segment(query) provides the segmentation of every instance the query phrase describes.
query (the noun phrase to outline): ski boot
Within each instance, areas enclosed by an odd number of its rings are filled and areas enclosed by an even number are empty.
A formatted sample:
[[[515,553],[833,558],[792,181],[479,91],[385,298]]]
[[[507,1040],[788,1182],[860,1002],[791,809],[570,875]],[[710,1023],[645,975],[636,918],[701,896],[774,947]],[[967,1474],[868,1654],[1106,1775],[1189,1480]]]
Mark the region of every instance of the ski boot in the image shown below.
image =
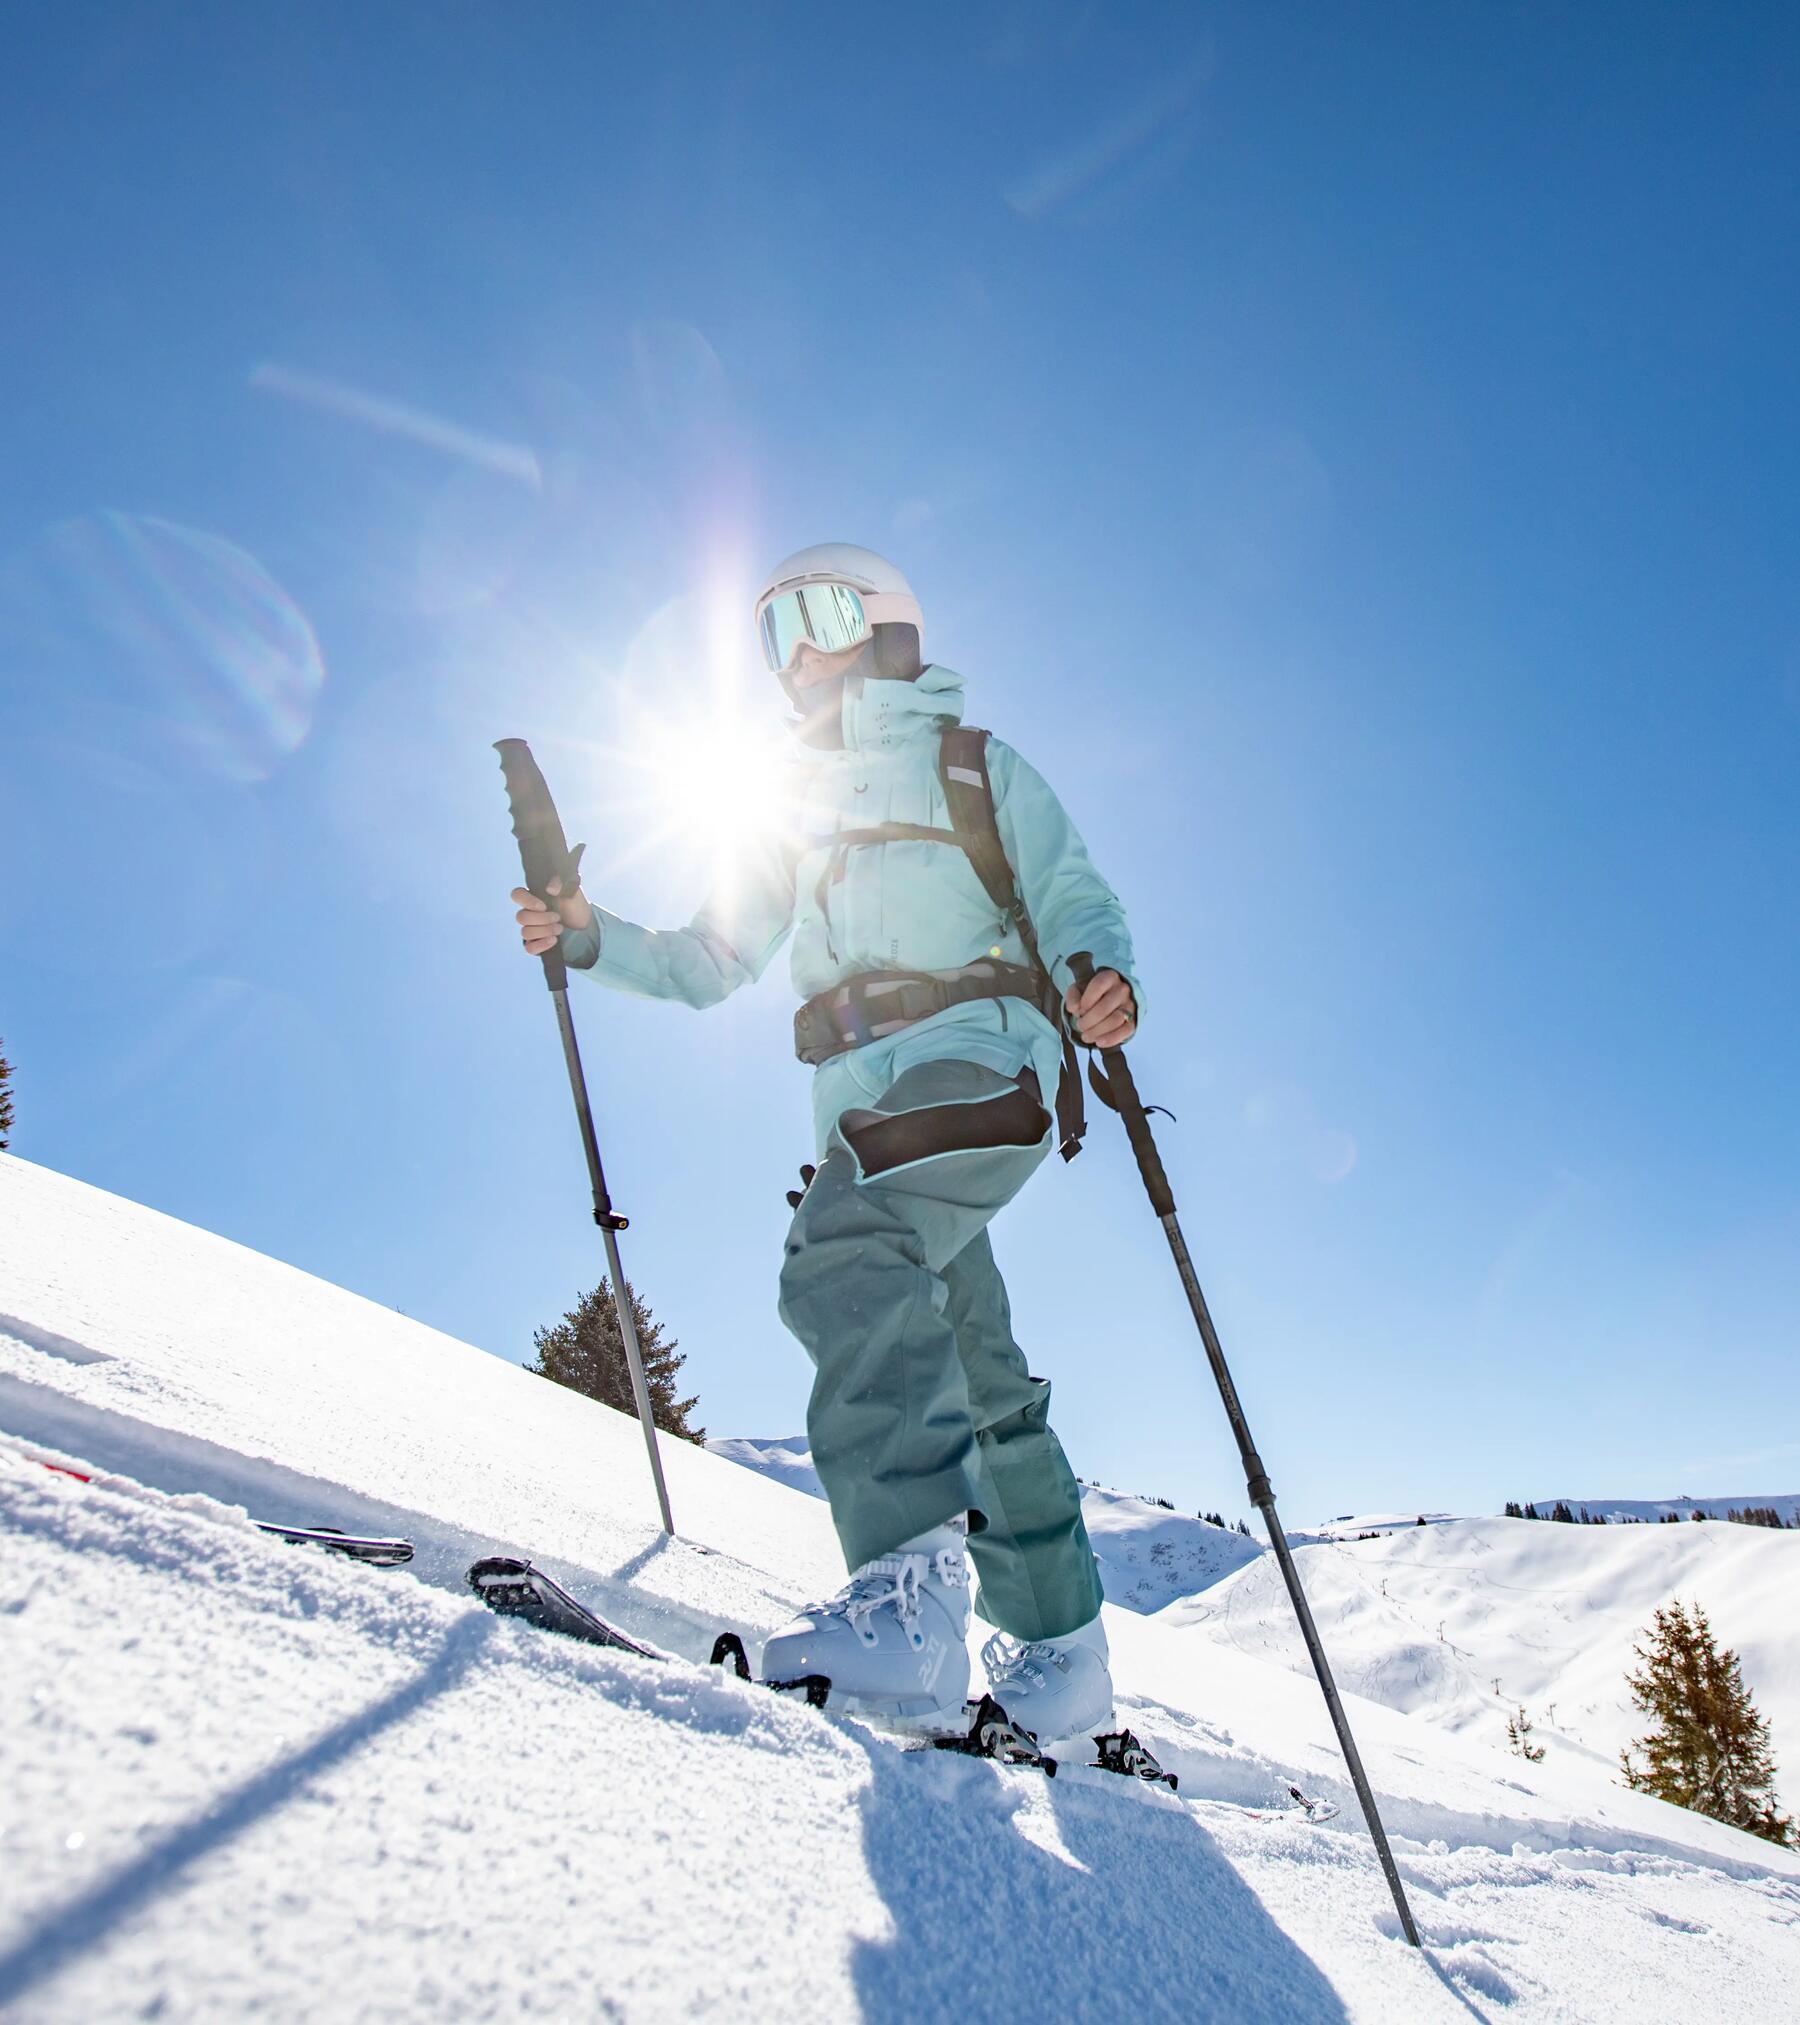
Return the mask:
[[[1107,1639],[1098,1615],[1088,1624],[1060,1638],[1023,1642],[998,1633],[986,1642],[982,1654],[990,1692],[1014,1721],[1045,1743],[1104,1730],[1111,1721],[1113,1706]]]
[[[966,1638],[970,1615],[964,1524],[942,1525],[861,1566],[831,1599],[809,1606],[764,1644],[760,1676],[765,1685],[804,1693],[813,1704],[885,1719],[925,1720],[960,1715],[970,1682]]]

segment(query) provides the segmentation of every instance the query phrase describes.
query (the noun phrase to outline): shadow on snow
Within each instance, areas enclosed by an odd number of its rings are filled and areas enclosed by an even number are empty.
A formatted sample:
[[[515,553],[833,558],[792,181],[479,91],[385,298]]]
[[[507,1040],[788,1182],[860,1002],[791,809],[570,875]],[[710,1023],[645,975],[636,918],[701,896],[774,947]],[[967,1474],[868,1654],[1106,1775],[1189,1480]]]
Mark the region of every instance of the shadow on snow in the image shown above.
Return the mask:
[[[88,1950],[180,1878],[180,1874],[247,1831],[295,1797],[305,1785],[458,1684],[496,1627],[493,1618],[470,1614],[451,1628],[435,1657],[412,1678],[235,1788],[36,1924],[31,1933],[0,1957],[0,2008],[14,2002]]]
[[[864,2016],[877,2020],[1015,2021],[1020,2017],[1217,2020],[1237,2025],[1342,2025],[1348,2014],[1321,1970],[1274,1921],[1191,1812],[1171,1798],[1119,1780],[1116,1790],[946,1757],[926,1758],[871,1744],[871,1783],[862,1797],[866,1866],[897,1928],[892,1940],[860,1944],[852,1969]]]

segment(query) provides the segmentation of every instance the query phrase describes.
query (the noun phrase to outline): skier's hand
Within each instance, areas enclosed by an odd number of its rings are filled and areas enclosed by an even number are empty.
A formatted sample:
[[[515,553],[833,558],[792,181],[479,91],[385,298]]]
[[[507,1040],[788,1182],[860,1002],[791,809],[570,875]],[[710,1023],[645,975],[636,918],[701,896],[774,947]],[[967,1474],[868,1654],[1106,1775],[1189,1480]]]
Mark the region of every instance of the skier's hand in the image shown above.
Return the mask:
[[[1076,1027],[1077,1036],[1084,1045],[1102,1049],[1123,1046],[1137,1030],[1135,1002],[1129,983],[1113,969],[1096,970],[1084,988],[1072,984],[1065,994],[1065,1006]]]
[[[547,884],[547,898],[541,899],[523,887],[513,889],[511,897],[517,905],[516,919],[520,926],[524,950],[528,955],[540,956],[556,944],[564,928],[583,929],[592,923],[593,909],[579,888],[564,896],[560,878],[553,877]]]

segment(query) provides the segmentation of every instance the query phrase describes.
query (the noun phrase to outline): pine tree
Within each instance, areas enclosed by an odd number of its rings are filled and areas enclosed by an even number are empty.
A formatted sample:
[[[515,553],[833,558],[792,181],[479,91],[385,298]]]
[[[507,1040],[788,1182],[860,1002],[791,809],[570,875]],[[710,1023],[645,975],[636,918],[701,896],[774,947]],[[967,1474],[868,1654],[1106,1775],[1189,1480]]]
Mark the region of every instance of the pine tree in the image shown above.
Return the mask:
[[[1530,1741],[1534,1725],[1521,1704],[1514,1714],[1508,1717],[1506,1725],[1508,1748],[1531,1764],[1541,1762],[1545,1756],[1545,1748]]]
[[[1769,1731],[1744,1682],[1737,1654],[1719,1648],[1704,1611],[1697,1603],[1690,1612],[1678,1599],[1656,1612],[1648,1644],[1634,1648],[1642,1670],[1626,1677],[1632,1698],[1656,1726],[1620,1755],[1627,1784],[1785,1846],[1792,1841],[1792,1821],[1777,1812]],[[1641,1768],[1633,1759],[1637,1751],[1645,1756]]]
[[[1518,1502],[1513,1500],[1506,1500],[1503,1515],[1509,1518],[1520,1518],[1524,1516],[1522,1508]]]
[[[526,1368],[628,1414],[636,1414],[629,1369],[611,1287],[604,1283],[587,1294],[556,1324],[533,1332],[538,1358]],[[682,1400],[676,1397],[677,1374],[686,1361],[674,1341],[664,1341],[663,1325],[655,1322],[642,1299],[627,1281],[626,1294],[636,1326],[655,1425],[665,1432],[700,1444],[705,1440],[705,1429],[690,1426],[687,1415],[698,1403],[697,1395]]]
[[[0,1151],[8,1146],[10,1130],[14,1119],[11,1085],[12,1065],[0,1051]]]
[[[1567,1523],[1574,1523],[1574,1515],[1566,1501],[1559,1500],[1551,1512],[1551,1519],[1556,1522]]]

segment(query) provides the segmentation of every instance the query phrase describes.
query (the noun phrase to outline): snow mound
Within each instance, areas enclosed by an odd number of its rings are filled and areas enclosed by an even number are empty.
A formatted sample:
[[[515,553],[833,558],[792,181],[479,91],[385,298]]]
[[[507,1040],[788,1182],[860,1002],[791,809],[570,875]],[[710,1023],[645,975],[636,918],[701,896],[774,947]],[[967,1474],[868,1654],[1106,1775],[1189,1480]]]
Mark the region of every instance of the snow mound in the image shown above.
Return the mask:
[[[0,2012],[35,2019],[766,2015],[919,2020],[1010,2018],[1456,2021],[1500,2007],[1521,2021],[1788,2016],[1800,1858],[1620,1788],[1571,1753],[1534,1768],[1364,1700],[1349,1703],[1428,1948],[1405,1948],[1313,1684],[1161,1615],[1108,1611],[1122,1716],[1181,1777],[1180,1794],[1108,1778],[1071,1751],[1057,1778],[924,1751],[792,1704],[699,1664],[719,1624],[757,1635],[787,1614],[837,1562],[823,1506],[687,1443],[667,1445],[679,1541],[660,1537],[635,1423],[477,1351],[200,1231],[0,1157],[0,1666],[9,1712],[0,1732]],[[490,1616],[462,1586],[467,1559],[494,1546],[540,1554],[581,1597],[673,1655],[666,1663],[581,1647]],[[409,1534],[420,1546],[411,1568],[373,1571],[257,1533],[244,1512]],[[1320,1828],[1267,1814],[1290,1779],[1341,1804]]]
[[[1445,1521],[1301,1548],[1296,1559],[1342,1686],[1457,1733],[1500,1745],[1507,1716],[1522,1703],[1535,1723],[1534,1742],[1611,1768],[1642,1724],[1623,1683],[1656,1608],[1676,1596],[1703,1604],[1721,1641],[1739,1651],[1746,1680],[1770,1725],[1789,1796],[1800,1800],[1800,1534],[1739,1525],[1583,1526],[1499,1518]],[[1170,1613],[1234,1650],[1307,1672],[1308,1661],[1274,1565],[1258,1565]]]
[[[1083,1512],[1108,1602],[1141,1613],[1151,1613],[1224,1579],[1266,1550],[1253,1539],[1129,1494],[1084,1484],[1082,1491]],[[824,1496],[804,1435],[785,1438],[730,1438],[707,1442],[708,1449],[815,1498]]]
[[[1083,1513],[1108,1602],[1145,1614],[1157,1612],[1176,1600],[1206,1590],[1268,1551],[1249,1537],[1128,1494],[1086,1485],[1083,1490]]]
[[[806,1435],[783,1438],[736,1437],[708,1440],[708,1450],[813,1498],[824,1499],[824,1488],[813,1466]]]

